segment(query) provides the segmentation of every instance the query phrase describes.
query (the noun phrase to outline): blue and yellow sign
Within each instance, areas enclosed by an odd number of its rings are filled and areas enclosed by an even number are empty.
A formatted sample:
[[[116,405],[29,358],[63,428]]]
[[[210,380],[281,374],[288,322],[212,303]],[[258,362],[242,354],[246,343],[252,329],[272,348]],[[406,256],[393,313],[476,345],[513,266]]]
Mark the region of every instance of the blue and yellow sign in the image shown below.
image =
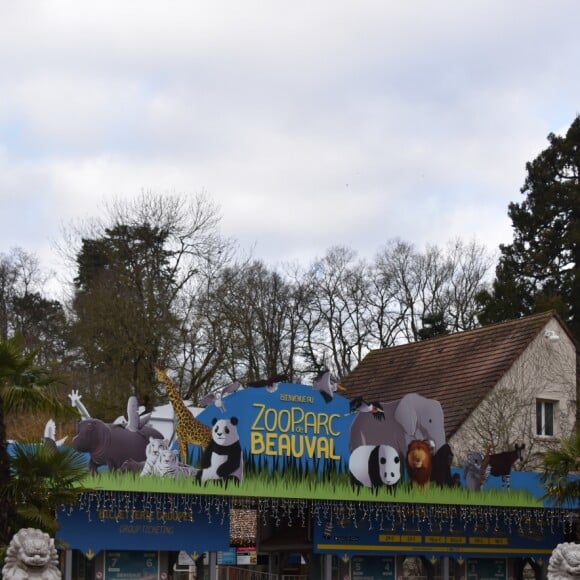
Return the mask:
[[[340,556],[404,554],[422,556],[428,559],[450,556],[456,559],[487,559],[495,556],[548,558],[557,544],[564,541],[564,531],[545,522],[542,526],[533,518],[524,525],[515,524],[506,514],[500,519],[482,509],[481,514],[472,519],[453,522],[448,519],[433,520],[426,513],[421,516],[411,515],[401,518],[397,516],[391,520],[385,517],[382,522],[362,522],[358,525],[348,522],[336,521],[318,522],[314,529],[314,551],[318,553],[331,553]]]
[[[281,384],[273,393],[263,389],[249,388],[238,391],[224,400],[224,410],[211,406],[197,416],[199,420],[211,426],[223,421],[226,427],[228,421],[235,420],[238,435],[245,458],[255,465],[267,466],[271,469],[289,464],[300,465],[316,471],[326,464],[340,462],[343,466],[348,459],[348,442],[350,425],[353,417],[349,412],[349,401],[337,394],[327,403],[317,390],[305,385]]]
[[[177,440],[172,447],[148,425],[131,429],[118,425],[107,425],[94,419],[80,422],[73,444],[90,455],[91,467],[107,465],[116,473],[98,471],[86,486],[107,490],[185,494],[315,499],[322,497],[346,500],[400,503],[477,504],[536,508],[544,505],[537,475],[529,474],[525,481],[513,467],[521,447],[500,455],[504,460],[501,474],[487,473],[482,449],[468,454],[469,464],[451,468],[454,456],[444,432],[444,410],[439,402],[411,392],[398,400],[386,402],[351,401],[338,392],[337,387],[329,379],[324,386],[282,383],[260,388],[246,386],[215,399],[197,415],[178,415],[177,437],[182,433],[190,437],[187,456]],[[498,486],[504,487],[508,493],[496,493]]]

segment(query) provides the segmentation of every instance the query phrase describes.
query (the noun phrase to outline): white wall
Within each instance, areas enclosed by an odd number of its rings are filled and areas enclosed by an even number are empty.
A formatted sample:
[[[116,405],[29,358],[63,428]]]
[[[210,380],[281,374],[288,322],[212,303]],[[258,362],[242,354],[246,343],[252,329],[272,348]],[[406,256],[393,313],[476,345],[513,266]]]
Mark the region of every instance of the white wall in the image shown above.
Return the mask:
[[[516,442],[525,444],[524,465],[527,470],[539,466],[542,453],[547,449],[556,446],[559,438],[568,436],[574,432],[576,412],[576,355],[574,345],[557,321],[553,318],[516,361],[508,373],[501,379],[493,390],[449,441],[455,455],[455,463],[461,466],[468,451],[484,452],[487,444],[491,443],[495,452],[511,450]],[[554,437],[537,437],[536,432],[536,402],[538,398],[557,402]],[[553,331],[560,340],[549,340],[545,335],[545,331]]]

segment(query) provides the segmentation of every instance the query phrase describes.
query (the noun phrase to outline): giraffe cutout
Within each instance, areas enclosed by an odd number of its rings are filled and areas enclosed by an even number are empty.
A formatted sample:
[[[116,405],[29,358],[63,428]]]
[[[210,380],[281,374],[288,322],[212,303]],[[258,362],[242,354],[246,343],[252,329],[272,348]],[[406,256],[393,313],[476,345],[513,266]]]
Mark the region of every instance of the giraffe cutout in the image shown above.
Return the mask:
[[[175,433],[178,443],[180,457],[182,462],[188,463],[188,444],[198,445],[205,449],[212,439],[212,432],[210,427],[197,420],[184,403],[171,379],[167,376],[166,372],[156,367],[155,369],[158,380],[164,383],[168,396],[174,410],[176,422]]]

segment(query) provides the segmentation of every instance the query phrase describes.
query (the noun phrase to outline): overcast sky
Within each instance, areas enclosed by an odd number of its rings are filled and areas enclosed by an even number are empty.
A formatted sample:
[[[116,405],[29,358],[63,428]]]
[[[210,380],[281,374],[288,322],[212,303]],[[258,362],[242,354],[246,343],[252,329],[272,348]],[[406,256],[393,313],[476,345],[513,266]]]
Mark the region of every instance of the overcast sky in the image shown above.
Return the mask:
[[[306,264],[335,244],[346,244],[368,257],[396,236],[422,247],[428,243],[443,245],[452,238],[475,239],[494,249],[513,238],[507,212],[509,201],[520,201],[526,163],[547,146],[547,133],[566,131],[580,109],[580,3],[576,0],[373,1],[363,0],[226,1],[66,0],[39,1],[1,0],[0,11],[0,254],[16,246],[38,255],[47,269],[59,263],[53,245],[68,222],[100,215],[104,200],[138,195],[143,189],[159,193],[207,194],[221,209],[222,232],[270,263],[294,259]]]

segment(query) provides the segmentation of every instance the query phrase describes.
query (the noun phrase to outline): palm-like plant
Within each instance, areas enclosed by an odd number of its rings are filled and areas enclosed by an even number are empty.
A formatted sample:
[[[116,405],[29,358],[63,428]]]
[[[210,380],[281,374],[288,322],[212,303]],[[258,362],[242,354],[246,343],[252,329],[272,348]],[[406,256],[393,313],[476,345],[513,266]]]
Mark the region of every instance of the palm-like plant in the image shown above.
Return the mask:
[[[580,499],[580,431],[573,436],[561,440],[559,449],[546,452],[543,461],[543,472],[540,479],[546,490],[545,497],[553,499],[558,505],[574,507],[578,508],[578,503]]]
[[[87,476],[87,458],[70,447],[54,448],[39,442],[39,444],[14,444],[10,452],[10,461],[12,469],[12,476],[9,486],[9,491],[15,505],[17,528],[34,527],[41,529],[53,537],[58,528],[56,513],[60,506],[75,503],[79,494],[85,491],[80,482]]]
[[[35,353],[24,353],[19,336],[11,339],[0,341],[0,546],[8,544],[17,526],[14,498],[11,492],[11,465],[6,444],[6,431],[4,419],[5,414],[45,410],[55,414],[70,413],[70,408],[58,400],[54,387],[59,378],[46,369],[38,367],[34,363]]]

